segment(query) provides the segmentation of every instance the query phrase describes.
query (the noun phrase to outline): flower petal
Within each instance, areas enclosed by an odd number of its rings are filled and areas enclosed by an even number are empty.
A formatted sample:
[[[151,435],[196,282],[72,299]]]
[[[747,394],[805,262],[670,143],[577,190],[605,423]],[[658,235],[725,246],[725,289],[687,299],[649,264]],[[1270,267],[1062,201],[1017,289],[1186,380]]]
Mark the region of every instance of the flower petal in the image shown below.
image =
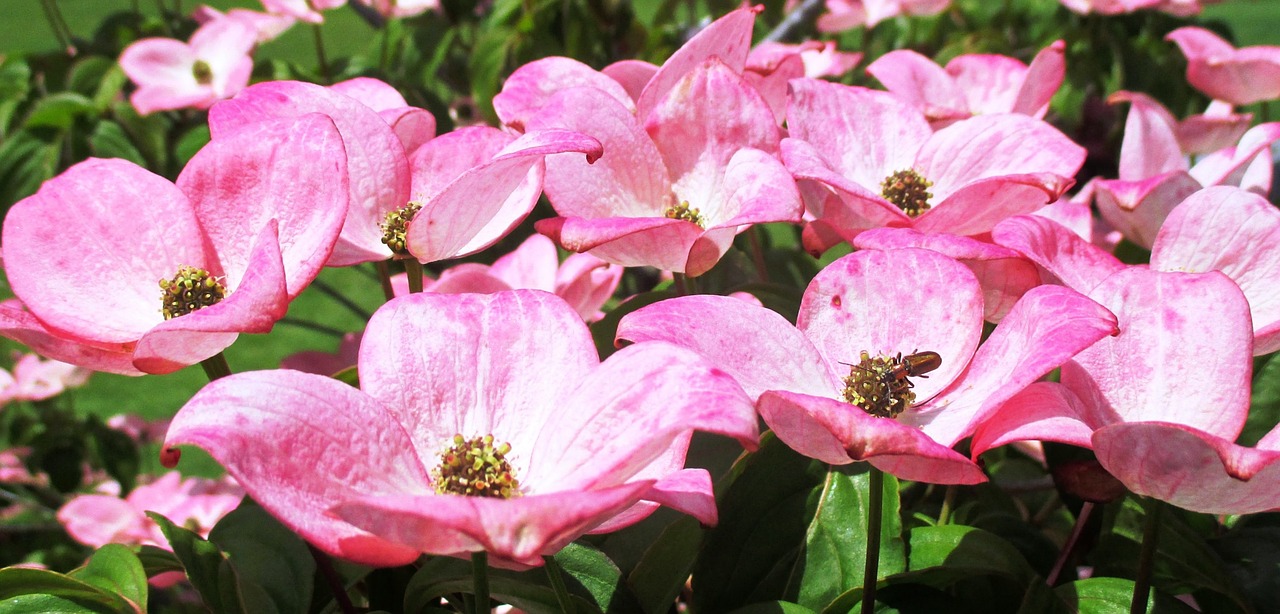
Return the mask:
[[[1052,441],[1092,449],[1091,437],[1095,428],[1105,423],[1091,424],[1087,406],[1067,388],[1055,382],[1036,382],[1013,395],[976,426],[970,448],[972,457],[976,458],[990,449],[1020,441]]]
[[[1185,172],[1175,171],[1140,181],[1099,180],[1094,183],[1096,187],[1095,199],[1099,212],[1105,221],[1131,241],[1145,248],[1150,248],[1160,227],[1172,209],[1188,196],[1201,188],[1201,184]]]
[[[614,217],[598,219],[588,219],[576,217],[561,217],[539,221],[535,225],[537,231],[548,236],[561,246],[570,251],[583,252],[590,250],[591,254],[605,261],[624,266],[651,266],[667,271],[685,273],[694,246],[704,234],[703,229],[692,222],[662,217]]]
[[[755,17],[759,7],[744,7],[730,12],[705,27],[672,54],[652,77],[636,100],[636,116],[643,121],[660,102],[686,75],[711,58],[716,57],[733,72],[739,74],[743,72],[750,48]]]
[[[972,115],[964,92],[957,84],[952,74],[926,57],[912,50],[900,49],[886,53],[867,66],[866,71],[884,85],[887,90],[920,108],[931,119],[958,119]]]
[[[1084,240],[1067,228],[1047,218],[1033,215],[1011,218],[997,225],[992,233],[993,240],[1000,245],[1016,250],[1055,276],[1065,285],[1078,291],[1087,293],[1112,274],[1125,268],[1124,264],[1109,253]]]
[[[523,131],[532,117],[540,113],[542,109],[557,92],[577,87],[592,87],[622,105],[630,113],[634,113],[635,107],[627,90],[606,74],[595,70],[576,60],[564,57],[548,57],[525,64],[512,73],[505,81],[501,92],[494,96],[492,103],[496,114],[503,123]]]
[[[59,337],[28,312],[20,302],[15,299],[0,302],[0,335],[22,343],[43,356],[98,371],[134,376],[143,374],[132,364],[132,349],[130,344],[114,348],[103,348]]]

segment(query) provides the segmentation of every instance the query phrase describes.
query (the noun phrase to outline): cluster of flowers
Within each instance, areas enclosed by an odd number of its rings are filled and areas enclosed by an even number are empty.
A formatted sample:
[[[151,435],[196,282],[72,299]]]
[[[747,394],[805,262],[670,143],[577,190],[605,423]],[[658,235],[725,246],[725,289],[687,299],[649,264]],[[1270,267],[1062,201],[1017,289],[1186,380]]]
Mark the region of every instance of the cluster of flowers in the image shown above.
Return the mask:
[[[478,253],[512,231],[545,192],[558,216],[535,223],[541,235],[490,267],[461,267],[433,283],[433,293],[401,291],[371,318],[355,353],[360,387],[295,369],[244,373],[213,380],[180,410],[167,431],[165,461],[175,463],[177,444],[204,447],[262,505],[322,551],[367,565],[404,565],[423,552],[459,556],[486,550],[502,566],[534,566],[580,535],[628,527],[664,504],[715,524],[717,512],[708,472],[683,466],[693,431],[724,434],[754,449],[758,415],[789,447],[830,464],[864,461],[904,479],[966,485],[987,479],[973,458],[994,446],[1025,440],[1061,441],[1093,449],[1104,467],[1132,490],[1201,512],[1244,513],[1280,507],[1280,427],[1252,448],[1235,446],[1248,406],[1251,357],[1280,349],[1280,213],[1256,193],[1270,188],[1269,145],[1280,138],[1280,124],[1257,125],[1224,106],[1280,96],[1280,48],[1236,51],[1201,29],[1173,33],[1190,61],[1192,83],[1227,101],[1183,122],[1139,93],[1116,96],[1132,103],[1119,179],[1096,182],[1065,199],[1086,152],[1041,119],[1064,74],[1062,45],[1049,46],[1029,65],[997,56],[963,56],[942,67],[908,51],[885,55],[868,68],[890,91],[845,86],[804,76],[841,63],[828,47],[750,49],[755,10],[741,8],[712,23],[661,66],[627,60],[598,71],[568,58],[546,58],[518,68],[493,102],[504,129],[472,126],[434,137],[434,122],[384,83],[364,78],[327,87],[295,82],[258,83],[209,109],[211,140],[172,183],[124,160],[90,160],[73,167],[12,208],[3,228],[6,267],[20,305],[0,305],[0,332],[54,358],[118,374],[164,373],[217,356],[241,332],[267,332],[322,268],[388,260],[427,263]],[[859,249],[822,269],[805,291],[796,324],[750,301],[696,294],[654,303],[624,316],[617,329],[618,352],[601,362],[583,319],[597,317],[624,266],[648,266],[694,278],[716,266],[739,232],[763,222],[804,223],[804,245],[816,254],[845,241]],[[1109,253],[1116,231],[1152,250],[1151,266],[1125,266]],[[556,265],[553,244],[588,257]],[[971,457],[951,448],[971,437]],[[77,236],[78,250],[55,248]],[[1061,382],[1040,381],[1057,368]]]

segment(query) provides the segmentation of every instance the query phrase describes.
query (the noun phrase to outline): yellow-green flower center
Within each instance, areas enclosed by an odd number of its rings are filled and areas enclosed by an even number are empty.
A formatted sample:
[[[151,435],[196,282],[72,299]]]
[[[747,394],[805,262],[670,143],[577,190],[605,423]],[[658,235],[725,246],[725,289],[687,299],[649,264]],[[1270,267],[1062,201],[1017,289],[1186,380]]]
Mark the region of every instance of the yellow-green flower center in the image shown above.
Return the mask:
[[[456,433],[448,447],[440,454],[440,465],[432,471],[436,493],[499,498],[505,499],[520,496],[519,484],[512,466],[506,458],[512,449],[508,443],[494,444],[494,438],[491,434],[467,439]]]
[[[671,219],[678,219],[691,222],[705,228],[705,221],[700,212],[697,208],[691,207],[687,201],[681,201],[678,205],[674,205],[666,209],[664,216]]]
[[[928,210],[931,206],[928,201],[933,195],[927,190],[934,184],[913,169],[895,171],[881,182],[882,196],[910,216],[915,217]]]
[[[192,74],[198,84],[203,85],[208,85],[212,83],[213,77],[213,73],[209,64],[202,60],[196,60],[192,67]]]
[[[935,352],[919,352],[904,357],[900,354],[894,357],[880,356],[872,358],[868,352],[862,350],[859,363],[850,365],[850,373],[844,380],[843,398],[849,403],[857,406],[873,416],[894,418],[912,406],[916,399],[910,377],[926,377],[926,373],[941,366],[941,357]]]
[[[159,285],[162,290],[162,312],[166,321],[218,303],[226,296],[226,289],[206,270],[184,265],[179,267],[177,274],[173,278],[160,280]]]
[[[416,202],[410,202],[400,209],[388,213],[381,227],[383,231],[382,241],[396,256],[408,256],[406,240],[407,225],[421,209],[421,204]]]

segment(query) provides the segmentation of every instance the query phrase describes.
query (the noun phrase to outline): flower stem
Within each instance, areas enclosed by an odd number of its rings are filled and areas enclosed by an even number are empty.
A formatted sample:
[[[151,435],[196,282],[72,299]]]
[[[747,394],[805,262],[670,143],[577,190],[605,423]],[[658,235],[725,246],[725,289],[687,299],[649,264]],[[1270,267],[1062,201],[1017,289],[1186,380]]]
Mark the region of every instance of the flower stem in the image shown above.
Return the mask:
[[[208,378],[211,382],[231,374],[231,371],[224,355],[220,352],[217,354],[200,362]]]
[[[1158,539],[1159,518],[1164,507],[1159,501],[1149,499],[1145,501],[1146,515],[1143,531],[1142,547],[1139,560],[1130,612],[1132,614],[1146,614],[1151,585],[1151,578]]]
[[[685,275],[681,273],[673,273],[673,284],[676,290],[677,296],[685,296],[690,294],[687,285],[687,279]]]
[[[325,294],[359,317],[366,320],[370,318],[372,314],[341,293],[337,289],[317,278],[312,283],[313,287]]]
[[[312,28],[317,60],[322,79],[327,84],[330,80],[330,69],[324,49],[323,39],[321,31],[321,24],[313,24]]]
[[[574,611],[570,596],[567,590],[563,577],[563,572],[561,568],[552,556],[543,556],[545,567],[549,579],[556,594],[557,600],[560,607],[563,612],[570,612]]]
[[[762,227],[756,226],[747,233],[754,263],[760,281],[764,283],[768,283],[769,279],[763,246],[759,236],[763,231]]]
[[[944,497],[937,521],[939,526],[948,524],[957,490],[955,485],[948,485],[944,492]]]
[[[344,614],[355,614],[356,610],[339,575],[333,565],[329,557],[323,552],[308,543],[307,546],[313,557],[321,574],[325,579],[333,594],[335,602]]]
[[[62,49],[69,55],[75,55],[75,50],[72,43],[69,30],[54,0],[42,0],[41,4],[50,26]]]
[[[875,610],[875,598],[882,528],[884,475],[878,468],[869,467],[869,489],[867,511],[867,534],[861,614],[872,614]]]
[[[423,291],[424,281],[424,272],[422,263],[412,258],[404,260],[410,293],[419,293]]]
[[[1095,508],[1094,503],[1086,501],[1083,505],[1076,519],[1071,532],[1046,580],[1047,585],[1051,587],[1057,584],[1067,562],[1071,557]]]
[[[475,614],[487,614],[490,610],[489,604],[490,600],[487,570],[487,552],[482,551],[472,553],[473,581],[475,597]]]
[[[383,260],[376,263],[377,274],[384,294],[385,300],[389,301],[395,298],[394,291],[390,278],[391,274],[388,260]]]

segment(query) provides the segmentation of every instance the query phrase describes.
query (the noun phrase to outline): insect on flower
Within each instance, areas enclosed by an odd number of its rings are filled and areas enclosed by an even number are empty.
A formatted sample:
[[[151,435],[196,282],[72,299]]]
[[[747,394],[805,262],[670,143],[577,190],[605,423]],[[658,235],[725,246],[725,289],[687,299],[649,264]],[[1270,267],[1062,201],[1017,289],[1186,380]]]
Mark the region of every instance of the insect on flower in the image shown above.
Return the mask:
[[[915,403],[915,395],[911,390],[914,386],[909,377],[927,377],[926,373],[941,367],[941,356],[935,352],[914,352],[904,357],[901,353],[892,358],[884,357],[872,358],[868,352],[862,350],[858,364],[842,363],[850,367],[850,374],[845,380],[844,398],[850,403],[857,405],[873,415],[884,417],[895,417]]]

